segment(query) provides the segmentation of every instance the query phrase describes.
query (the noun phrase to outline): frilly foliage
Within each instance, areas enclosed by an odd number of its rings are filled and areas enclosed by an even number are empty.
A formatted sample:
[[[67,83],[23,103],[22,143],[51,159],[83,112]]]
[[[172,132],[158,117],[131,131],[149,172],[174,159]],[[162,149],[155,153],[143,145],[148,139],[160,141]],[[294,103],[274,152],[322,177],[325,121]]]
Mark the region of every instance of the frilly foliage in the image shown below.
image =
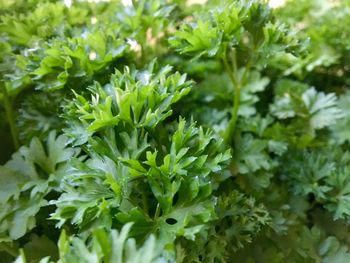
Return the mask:
[[[3,0],[0,9],[0,134],[2,138],[0,156],[0,256],[2,262],[52,263],[89,262],[203,262],[207,263],[226,262],[308,262],[341,263],[350,262],[349,242],[350,202],[350,144],[349,41],[349,1],[290,0],[277,9],[270,8],[268,1],[248,0],[210,0],[203,4],[191,4],[184,0],[95,1]]]

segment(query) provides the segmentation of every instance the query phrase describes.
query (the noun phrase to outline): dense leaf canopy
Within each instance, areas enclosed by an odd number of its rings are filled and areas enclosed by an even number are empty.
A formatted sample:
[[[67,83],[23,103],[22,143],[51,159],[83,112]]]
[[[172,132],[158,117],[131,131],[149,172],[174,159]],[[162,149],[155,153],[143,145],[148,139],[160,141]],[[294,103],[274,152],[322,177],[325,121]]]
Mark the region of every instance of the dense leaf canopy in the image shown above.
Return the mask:
[[[0,7],[0,262],[55,263],[162,263],[166,262],[243,263],[301,263],[305,262],[350,263],[349,223],[350,219],[350,64],[350,2],[346,0],[286,0],[279,8],[272,8],[266,0],[210,0],[201,2],[180,0],[85,1],[37,0],[1,0]]]

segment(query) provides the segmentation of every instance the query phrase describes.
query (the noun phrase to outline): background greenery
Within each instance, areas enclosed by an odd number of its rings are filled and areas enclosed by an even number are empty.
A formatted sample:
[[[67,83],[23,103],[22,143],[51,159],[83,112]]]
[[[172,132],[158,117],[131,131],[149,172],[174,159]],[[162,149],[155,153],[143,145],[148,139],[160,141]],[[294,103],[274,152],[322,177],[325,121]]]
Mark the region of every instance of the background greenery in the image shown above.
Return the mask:
[[[267,2],[255,0],[213,0],[201,5],[178,0],[102,1],[73,1],[71,6],[61,1],[17,0],[0,0],[0,124],[1,128],[0,177],[0,257],[3,262],[182,262],[317,262],[350,263],[349,239],[350,197],[350,94],[349,89],[350,25],[350,4],[348,0],[290,0],[277,9],[271,9]]]

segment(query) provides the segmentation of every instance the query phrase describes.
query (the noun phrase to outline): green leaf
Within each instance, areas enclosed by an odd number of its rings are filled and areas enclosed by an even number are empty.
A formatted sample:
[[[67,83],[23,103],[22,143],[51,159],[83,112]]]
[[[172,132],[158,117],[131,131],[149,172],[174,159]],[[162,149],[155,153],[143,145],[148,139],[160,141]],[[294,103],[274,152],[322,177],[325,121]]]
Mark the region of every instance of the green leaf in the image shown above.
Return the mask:
[[[117,71],[110,80],[110,84],[103,88],[97,83],[91,88],[94,94],[91,102],[86,101],[83,97],[77,95],[76,99],[70,110],[79,116],[79,119],[84,120],[83,125],[89,123],[87,130],[92,133],[109,127],[117,126],[120,122],[124,125],[129,125],[137,127],[148,127],[152,128],[172,114],[171,105],[175,103],[189,92],[191,82],[186,80],[186,75],[181,75],[177,73],[169,75],[171,67],[165,67],[158,73],[154,73],[154,63],[152,63],[147,71],[130,71],[127,67],[124,73]]]
[[[47,140],[45,148],[38,138],[34,138],[28,147],[22,146],[19,151],[14,154],[12,159],[2,167],[1,180],[6,181],[6,184],[1,184],[0,187],[2,193],[0,203],[3,208],[0,214],[0,234],[2,238],[9,236],[13,241],[23,236],[36,226],[36,216],[39,212],[41,208],[47,205],[46,195],[52,191],[58,189],[59,184],[66,161],[76,154],[76,150],[66,147],[67,138],[61,135],[57,137],[55,132],[51,132]]]
[[[337,98],[335,94],[327,94],[327,95],[322,92],[318,93],[314,88],[310,88],[302,95],[302,99],[310,115],[310,124],[312,128],[317,129],[323,128],[330,125],[335,124],[337,119],[344,117],[342,111],[338,108],[337,103]]]
[[[135,239],[129,237],[129,232],[132,224],[126,224],[119,232],[114,229],[107,230],[103,229],[98,229],[93,232],[90,240],[75,236],[67,237],[64,231],[59,240],[59,249],[60,257],[58,261],[49,260],[48,258],[44,258],[39,262],[54,262],[71,263],[79,261],[79,262],[94,263],[110,263],[114,262],[119,263],[134,263],[143,262],[147,263],[164,262],[162,255],[162,251],[157,244],[157,241],[154,236],[150,236],[140,245],[136,245]],[[21,260],[24,262],[31,257],[24,257],[28,254],[32,256],[32,252],[30,251],[24,250],[24,254],[17,258],[17,261]]]
[[[239,144],[237,146],[237,151],[234,156],[235,164],[238,168],[238,172],[244,174],[251,173],[249,172],[254,172],[260,169],[269,170],[274,167],[273,161],[269,157],[267,150],[267,142],[263,140],[255,139],[251,134],[247,134],[240,138]]]

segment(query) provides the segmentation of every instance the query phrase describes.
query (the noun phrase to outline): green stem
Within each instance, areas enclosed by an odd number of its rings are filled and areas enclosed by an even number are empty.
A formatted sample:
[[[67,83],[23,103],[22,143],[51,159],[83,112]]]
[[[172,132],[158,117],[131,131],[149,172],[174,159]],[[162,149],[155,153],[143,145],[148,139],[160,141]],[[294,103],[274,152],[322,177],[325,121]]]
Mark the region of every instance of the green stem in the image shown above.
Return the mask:
[[[224,54],[223,60],[222,58],[224,66],[227,73],[230,79],[234,89],[237,85],[237,83],[236,74],[233,74],[237,72],[237,69],[235,67],[236,64],[234,62],[234,67],[232,70],[228,63],[227,58],[226,54],[225,56]],[[236,52],[234,51],[233,51],[234,53]],[[234,56],[235,58],[235,55]]]
[[[143,209],[144,210],[147,215],[149,211],[148,200],[148,199],[146,195],[145,191],[142,191],[142,195]]]
[[[231,118],[229,122],[228,127],[224,135],[224,139],[226,143],[230,145],[232,143],[232,139],[236,128],[236,124],[238,119],[238,112],[240,104],[241,89],[243,85],[246,80],[250,67],[250,62],[248,62],[241,77],[239,77],[237,64],[236,53],[235,49],[231,49],[231,53],[232,70],[227,61],[227,54],[224,55],[223,61],[225,69],[230,78],[232,84],[234,89],[233,106],[231,114]]]
[[[3,82],[0,83],[3,93],[4,105],[4,106],[6,114],[10,128],[11,135],[15,149],[17,150],[19,147],[18,133],[17,128],[15,124],[15,122],[12,105],[10,98],[8,94],[7,89]]]
[[[225,138],[224,138],[227,144],[231,144],[232,142],[233,135],[236,127],[236,123],[238,118],[238,113],[240,101],[240,92],[241,88],[240,85],[237,85],[235,89],[234,97],[233,102],[232,115],[228,125]]]
[[[154,217],[154,221],[155,220],[159,217],[160,211],[160,206],[158,202],[156,209]]]

